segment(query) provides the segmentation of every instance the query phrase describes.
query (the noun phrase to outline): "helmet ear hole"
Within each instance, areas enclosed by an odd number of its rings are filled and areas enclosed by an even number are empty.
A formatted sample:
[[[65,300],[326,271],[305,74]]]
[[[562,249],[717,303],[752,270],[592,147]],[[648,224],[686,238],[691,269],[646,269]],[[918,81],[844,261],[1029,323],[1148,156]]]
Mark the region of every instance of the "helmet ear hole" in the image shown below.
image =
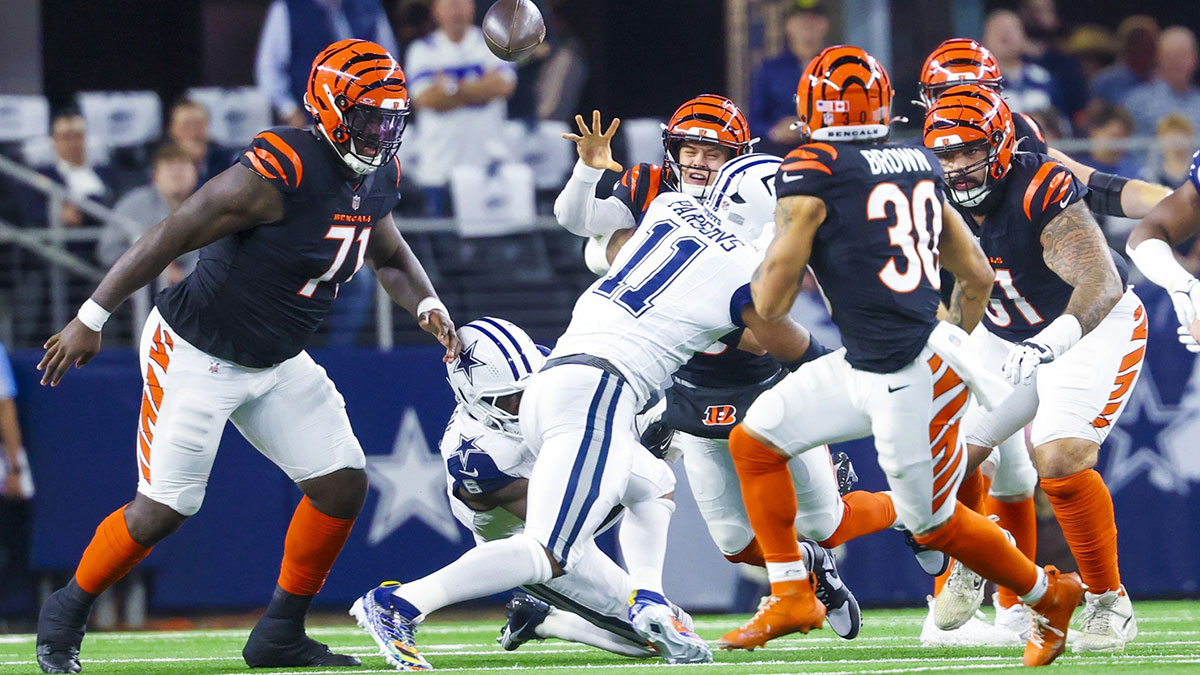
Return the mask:
[[[341,110],[344,110],[348,108],[350,104],[348,98],[344,94],[340,94],[335,97],[334,102],[337,107]]]
[[[345,142],[348,137],[347,133],[343,127],[338,127],[332,131],[332,135],[333,139],[337,142]]]

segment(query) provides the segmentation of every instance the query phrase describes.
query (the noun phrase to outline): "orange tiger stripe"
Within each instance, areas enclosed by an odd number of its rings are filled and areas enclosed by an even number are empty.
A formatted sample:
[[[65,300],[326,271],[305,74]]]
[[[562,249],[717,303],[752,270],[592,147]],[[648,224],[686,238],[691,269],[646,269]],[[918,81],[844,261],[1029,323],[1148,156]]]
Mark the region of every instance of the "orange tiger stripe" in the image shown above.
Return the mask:
[[[146,387],[149,392],[151,400],[154,404],[156,410],[161,409],[162,389],[152,367],[147,364],[146,375]]]
[[[650,205],[659,193],[661,182],[661,180],[653,180],[650,185],[647,196],[643,203],[642,207],[643,211],[649,208]]]
[[[963,383],[962,379],[952,369],[947,369],[941,378],[934,384],[933,395],[935,399],[957,386]]]
[[[139,435],[139,444],[141,452],[141,455],[139,463],[144,479],[148,482],[151,480],[150,473],[149,459],[150,455],[150,449],[145,439]]]
[[[629,184],[631,201],[633,197],[636,193],[638,180],[639,180],[641,171],[641,164],[632,168],[629,172],[630,180]]]
[[[947,426],[950,422],[965,405],[969,397],[969,390],[964,387],[962,391],[957,395],[936,414],[930,425],[930,434],[931,440],[937,437],[943,428]]]
[[[828,175],[833,175],[830,168],[818,161],[812,160],[795,160],[780,166],[781,170],[786,171],[793,171],[806,169],[810,169],[820,171]]]
[[[1148,322],[1146,318],[1142,318],[1140,324],[1135,328],[1130,340],[1148,339]],[[1135,313],[1135,320],[1137,317],[1137,313]]]
[[[1016,113],[1025,120],[1027,124],[1031,127],[1039,141],[1045,143],[1045,138],[1038,123],[1033,118],[1026,114],[1022,113]]]
[[[1105,405],[1100,414],[1100,417],[1106,417],[1116,413],[1120,406],[1121,402],[1119,401],[1111,401]]]
[[[287,175],[278,159],[270,152],[263,148],[254,148],[253,151],[258,158],[271,166],[278,174],[282,179],[286,185],[291,185]]]
[[[156,331],[153,341],[153,345],[149,354],[150,358],[157,363],[165,372],[169,364],[170,358],[163,344],[161,337],[162,332],[160,326]]]
[[[1047,176],[1058,164],[1052,161],[1043,163],[1028,186],[1023,200],[1024,212],[1028,219],[1032,221],[1031,208],[1032,201],[1034,196]]]
[[[296,185],[300,184],[302,178],[303,168],[301,159],[298,153],[278,135],[272,132],[264,132],[260,135],[277,149],[284,153],[285,157],[290,160],[294,167],[296,176]]]
[[[943,362],[941,358],[937,354],[933,354],[927,362],[931,370],[931,373],[936,373],[940,368]]]
[[[1145,347],[1144,345],[1126,355],[1123,359],[1119,368],[1119,372],[1124,372],[1137,365],[1142,361],[1145,351]]]
[[[142,432],[146,435],[147,439],[152,442],[153,438],[152,426],[157,422],[157,414],[151,405],[149,395],[144,392],[140,414],[140,427]]]
[[[1057,188],[1061,186],[1065,188],[1064,182],[1067,176],[1066,172],[1057,172],[1050,181],[1045,193],[1042,208],[1044,211],[1052,201],[1056,201],[1060,198],[1053,198],[1052,196]]]
[[[816,148],[822,150],[830,155],[830,158],[836,160],[838,156],[838,150],[833,146],[827,143],[819,142],[810,143],[805,147]]]
[[[173,339],[169,332],[164,331],[162,334],[165,343],[167,347],[173,350],[174,346]]]
[[[267,178],[279,178],[265,167],[255,153],[247,150],[244,154],[250,161],[254,170],[261,175]]]

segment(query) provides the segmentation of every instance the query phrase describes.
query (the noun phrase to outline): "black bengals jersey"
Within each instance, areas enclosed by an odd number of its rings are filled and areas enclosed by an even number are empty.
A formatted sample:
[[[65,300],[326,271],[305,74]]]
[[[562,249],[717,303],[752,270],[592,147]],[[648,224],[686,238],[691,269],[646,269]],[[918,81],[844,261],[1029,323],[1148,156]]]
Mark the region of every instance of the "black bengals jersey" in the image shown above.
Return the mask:
[[[832,318],[840,330],[850,365],[861,370],[886,374],[904,368],[919,355],[936,323],[940,284],[937,242],[945,190],[943,170],[931,151],[895,143],[867,145],[846,143],[810,143],[788,153],[775,179],[778,198],[802,195],[820,197],[826,205],[826,218],[817,230],[809,263],[832,308]]]
[[[636,223],[640,224],[645,212],[653,201],[660,193],[672,191],[667,182],[669,170],[657,165],[641,163],[625,171],[613,188],[612,195],[628,207]]]
[[[1002,184],[995,189],[1004,191],[996,199],[987,201],[993,205],[978,230],[979,242],[994,270],[996,277],[984,320],[988,330],[1009,341],[1018,342],[1036,335],[1049,322],[1060,316],[1067,305],[1073,288],[1045,264],[1040,236],[1047,224],[1067,208],[1085,197],[1087,189],[1068,169],[1047,155],[1017,153]],[[968,211],[960,209],[968,222],[975,225]]]
[[[325,141],[307,129],[275,128],[258,134],[238,162],[283,193],[284,216],[278,221],[259,225],[223,238],[201,249],[195,270],[180,283],[159,293],[156,304],[167,323],[194,346],[216,357],[249,367],[268,367],[299,354],[329,312],[339,284],[348,281],[362,265],[374,223],[390,212],[398,201],[400,168],[397,160],[362,178],[348,178],[342,163]]]
[[[1017,148],[1019,152],[1042,154],[1048,154],[1048,145],[1041,131],[1040,127],[1029,115],[1022,113],[1013,113],[1014,134],[1018,144]]]

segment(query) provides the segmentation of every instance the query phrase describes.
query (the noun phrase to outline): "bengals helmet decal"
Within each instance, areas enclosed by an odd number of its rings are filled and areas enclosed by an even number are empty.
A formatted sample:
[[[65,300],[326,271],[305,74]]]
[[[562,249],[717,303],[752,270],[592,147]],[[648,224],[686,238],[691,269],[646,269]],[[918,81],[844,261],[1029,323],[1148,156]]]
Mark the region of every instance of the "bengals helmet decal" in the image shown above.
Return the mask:
[[[365,40],[349,39],[335,42],[318,54],[313,63],[304,99],[305,107],[314,119],[319,133],[328,140],[347,166],[358,174],[370,173],[391,161],[399,147],[409,112],[410,103],[404,75],[397,61],[380,45]]]
[[[875,58],[859,47],[846,45],[836,45],[825,49],[808,63],[799,80],[796,96],[797,116],[810,139],[820,141],[850,141],[887,138],[891,116],[891,104],[894,93],[887,71]]]
[[[977,84],[999,92],[1004,88],[1005,81],[998,63],[989,49],[972,39],[952,38],[941,43],[929,56],[922,67],[919,84],[921,101],[927,109],[939,95],[947,89],[962,84]]]
[[[979,205],[995,185],[1007,175],[1016,149],[1012,114],[1007,105],[996,91],[977,85],[960,85],[944,91],[928,110],[923,127],[923,145],[938,154],[979,147],[987,149],[985,157],[974,164],[946,173],[951,198],[959,205],[969,208]],[[952,188],[958,179],[976,171],[983,165],[987,169],[981,185],[960,190]]]
[[[678,161],[680,145],[684,142],[694,142],[718,145],[731,151],[731,159],[749,152],[754,140],[750,136],[749,127],[746,117],[734,102],[723,96],[712,94],[703,94],[686,102],[677,109],[663,129],[664,167],[668,169],[667,184],[670,188],[682,191],[698,198],[704,198],[708,185],[695,185],[687,183],[683,178],[684,169]],[[701,171],[709,174],[709,185],[717,170],[688,167],[687,171]]]

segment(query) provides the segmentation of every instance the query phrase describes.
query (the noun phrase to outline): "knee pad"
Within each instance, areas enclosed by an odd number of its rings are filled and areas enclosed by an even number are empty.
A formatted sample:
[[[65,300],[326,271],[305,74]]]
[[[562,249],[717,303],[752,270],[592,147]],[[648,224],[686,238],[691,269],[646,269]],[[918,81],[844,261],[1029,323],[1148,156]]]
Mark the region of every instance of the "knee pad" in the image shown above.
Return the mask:
[[[837,512],[825,512],[799,513],[794,523],[797,531],[801,536],[821,542],[826,540],[833,536],[840,524],[844,512],[844,508],[839,500]]]
[[[995,473],[989,494],[994,497],[1027,497],[1032,495],[1038,481],[1038,474],[1025,448],[1023,434],[1005,441],[992,457],[998,459]]]
[[[710,535],[720,551],[728,558],[738,555],[755,542],[755,536],[748,523],[739,522],[732,519],[724,519],[706,523],[710,534]]]
[[[535,584],[544,583],[550,580],[554,576],[547,547],[541,542],[532,536],[522,533],[507,538],[514,548],[522,551],[528,554],[531,565],[531,569],[535,571],[536,577],[528,583]]]

